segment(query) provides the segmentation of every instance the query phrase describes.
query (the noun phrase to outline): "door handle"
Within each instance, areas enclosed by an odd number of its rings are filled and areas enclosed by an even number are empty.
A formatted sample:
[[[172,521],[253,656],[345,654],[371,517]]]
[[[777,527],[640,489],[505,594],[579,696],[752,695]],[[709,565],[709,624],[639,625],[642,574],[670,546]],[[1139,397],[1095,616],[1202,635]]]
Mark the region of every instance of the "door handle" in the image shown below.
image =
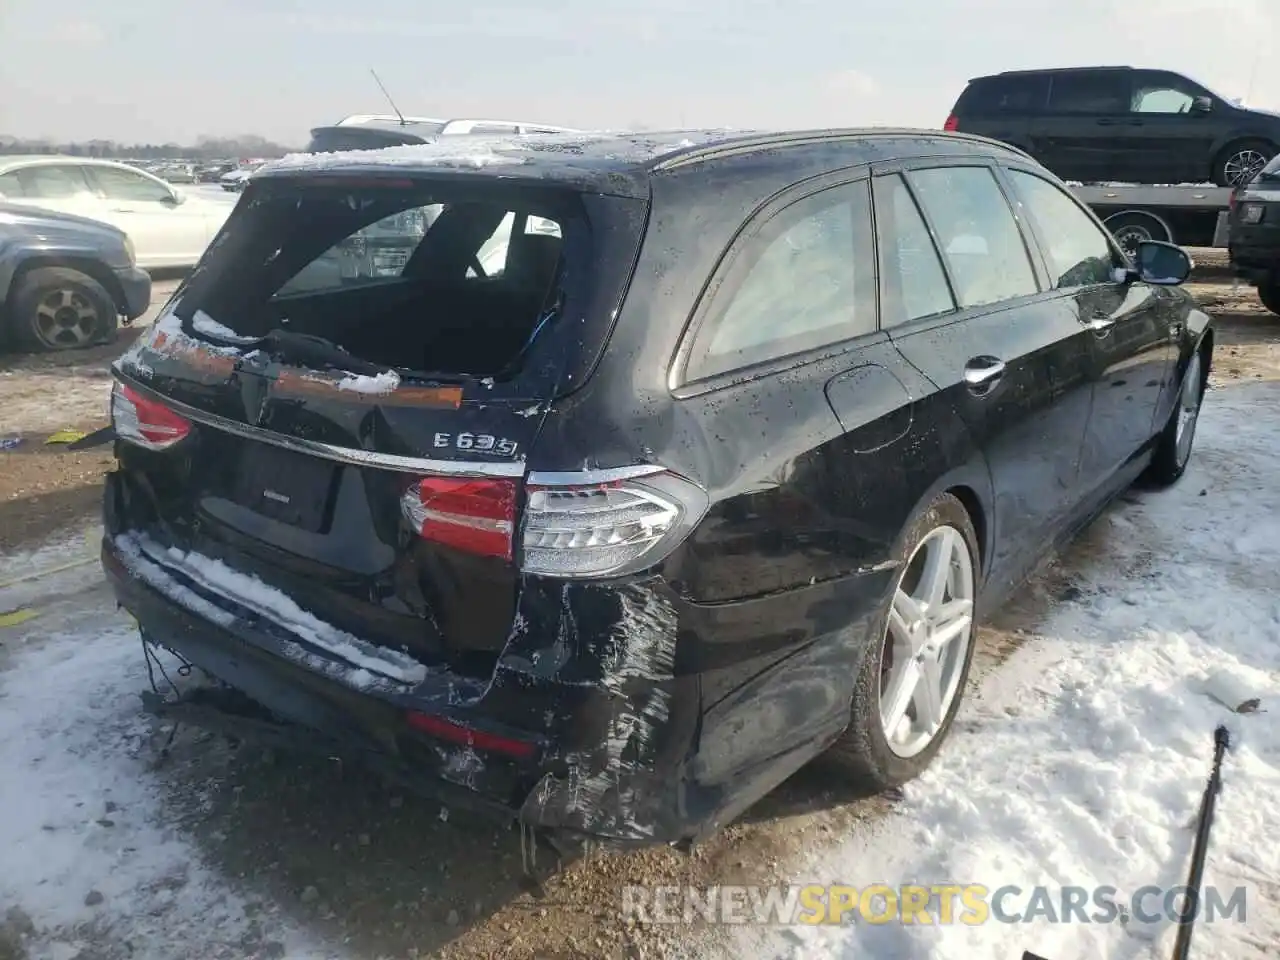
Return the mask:
[[[1124,122],[1116,119],[1106,118],[1101,118],[1096,120],[1096,124],[1100,126],[1111,126],[1118,125]]]
[[[975,357],[966,364],[963,373],[964,381],[971,391],[979,395],[985,394],[996,384],[1003,375],[1005,370],[1005,362],[993,357]]]
[[[1110,315],[1100,313],[1092,316],[1086,323],[1089,328],[1096,333],[1104,333],[1110,330],[1116,324],[1116,318]]]

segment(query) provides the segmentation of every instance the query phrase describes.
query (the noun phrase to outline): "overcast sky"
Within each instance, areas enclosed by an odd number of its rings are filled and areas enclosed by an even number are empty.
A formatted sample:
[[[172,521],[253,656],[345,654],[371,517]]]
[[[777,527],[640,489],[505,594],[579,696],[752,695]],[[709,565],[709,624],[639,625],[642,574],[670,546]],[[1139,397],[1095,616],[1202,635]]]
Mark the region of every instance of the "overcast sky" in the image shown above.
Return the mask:
[[[356,112],[386,112],[386,104],[368,72],[374,66],[404,113],[439,117],[502,116],[584,127],[764,126],[783,127],[877,124],[939,126],[968,77],[1036,65],[1131,64],[1179,69],[1226,95],[1280,110],[1280,0],[665,0],[212,0],[0,0],[0,134],[188,143],[200,135],[254,133],[300,145],[310,127]]]

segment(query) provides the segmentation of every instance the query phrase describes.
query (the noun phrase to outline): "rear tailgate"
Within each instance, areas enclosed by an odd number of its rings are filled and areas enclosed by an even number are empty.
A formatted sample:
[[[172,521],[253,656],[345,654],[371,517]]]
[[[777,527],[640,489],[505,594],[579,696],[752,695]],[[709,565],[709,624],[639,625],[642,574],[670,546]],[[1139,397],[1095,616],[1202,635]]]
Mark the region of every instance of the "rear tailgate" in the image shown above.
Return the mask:
[[[425,235],[442,222],[483,247],[492,271],[481,277],[466,258],[456,259],[466,276],[427,271],[410,276],[315,277],[292,295],[278,292],[370,224],[359,219],[312,217],[302,241],[291,222],[265,243],[251,194],[237,211],[224,239],[176,294],[149,335],[117,363],[114,409],[121,469],[115,481],[132,505],[119,523],[189,561],[217,561],[231,593],[261,592],[247,576],[334,628],[430,662],[444,660],[464,674],[487,675],[512,630],[519,580],[512,552],[526,458],[555,396],[581,379],[608,332],[587,318],[612,316],[633,260],[639,233],[606,232],[621,250],[590,244],[590,215],[577,197],[502,198],[515,215],[509,259],[495,258],[493,239],[450,220],[446,208]],[[561,264],[547,292],[531,299],[520,271],[546,265],[559,244]],[[528,231],[530,264],[517,264],[517,229],[527,214]],[[295,269],[274,270],[290,242],[304,246]],[[484,312],[473,331],[456,321],[469,302]],[[577,254],[596,258],[590,270],[565,270],[562,263]],[[594,198],[624,205],[623,220],[642,224],[633,200]],[[397,351],[407,359],[436,358],[436,367],[393,363]],[[372,213],[388,209],[384,196],[374,191]],[[450,328],[435,336],[430,325],[438,314]],[[255,272],[273,276],[253,294]],[[562,231],[548,249],[548,222]],[[333,235],[318,241],[311,235],[327,226]]]

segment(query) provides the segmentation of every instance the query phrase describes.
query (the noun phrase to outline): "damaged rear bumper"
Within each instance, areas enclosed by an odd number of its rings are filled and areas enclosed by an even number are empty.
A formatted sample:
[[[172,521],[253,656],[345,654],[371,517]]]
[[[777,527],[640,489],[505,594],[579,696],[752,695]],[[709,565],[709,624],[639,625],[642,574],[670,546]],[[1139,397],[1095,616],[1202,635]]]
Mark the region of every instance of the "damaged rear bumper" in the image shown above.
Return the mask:
[[[148,709],[160,716],[262,743],[315,752],[365,765],[416,793],[565,837],[589,839],[610,847],[687,841],[713,829],[725,797],[690,788],[685,769],[697,725],[697,678],[656,680],[636,676],[608,686],[552,674],[527,672],[503,661],[486,682],[451,676],[448,669],[428,667],[426,679],[412,685],[375,677],[282,632],[261,617],[247,616],[175,570],[144,560],[113,537],[109,516],[102,552],[103,567],[120,603],[137,620],[146,639],[177,654],[226,686],[198,688],[182,696],[147,698]],[[507,756],[426,735],[407,721],[411,714],[424,714],[491,736],[531,743],[527,756]]]

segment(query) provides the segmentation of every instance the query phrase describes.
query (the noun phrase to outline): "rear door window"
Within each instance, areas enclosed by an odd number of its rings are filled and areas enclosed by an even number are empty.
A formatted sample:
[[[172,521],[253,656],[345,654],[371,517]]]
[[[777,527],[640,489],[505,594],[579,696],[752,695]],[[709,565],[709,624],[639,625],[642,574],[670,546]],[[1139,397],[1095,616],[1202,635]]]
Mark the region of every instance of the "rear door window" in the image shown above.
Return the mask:
[[[49,164],[23,168],[16,172],[17,179],[21,182],[24,197],[28,198],[58,200],[92,195],[92,188],[85,178],[81,167],[74,165]]]
[[[976,117],[1023,116],[1036,114],[1043,111],[1048,95],[1049,85],[1047,75],[1000,76],[980,79],[972,82],[957,106],[957,114]]]
[[[918,207],[900,174],[876,177],[874,190],[878,244],[881,267],[881,325],[886,328],[911,321],[952,312],[956,306],[939,254]]]
[[[827,189],[796,202],[769,216],[734,252],[715,288],[711,307],[700,326],[690,353],[688,379],[696,380],[843,341],[877,330],[873,261],[874,253],[868,186],[866,181]]]
[[[990,168],[957,166],[915,170],[908,173],[908,180],[934,230],[961,306],[968,308],[990,305],[1038,293],[1039,289],[1031,259],[1012,210]]]
[[[1091,115],[1125,113],[1129,112],[1130,86],[1127,73],[1116,71],[1094,72],[1083,71],[1062,73],[1053,75],[1049,100],[1050,112],[1057,114]]]
[[[110,200],[150,202],[164,202],[172,199],[172,191],[166,186],[139,173],[108,167],[89,167],[88,171],[89,177],[97,184],[103,195]]]

